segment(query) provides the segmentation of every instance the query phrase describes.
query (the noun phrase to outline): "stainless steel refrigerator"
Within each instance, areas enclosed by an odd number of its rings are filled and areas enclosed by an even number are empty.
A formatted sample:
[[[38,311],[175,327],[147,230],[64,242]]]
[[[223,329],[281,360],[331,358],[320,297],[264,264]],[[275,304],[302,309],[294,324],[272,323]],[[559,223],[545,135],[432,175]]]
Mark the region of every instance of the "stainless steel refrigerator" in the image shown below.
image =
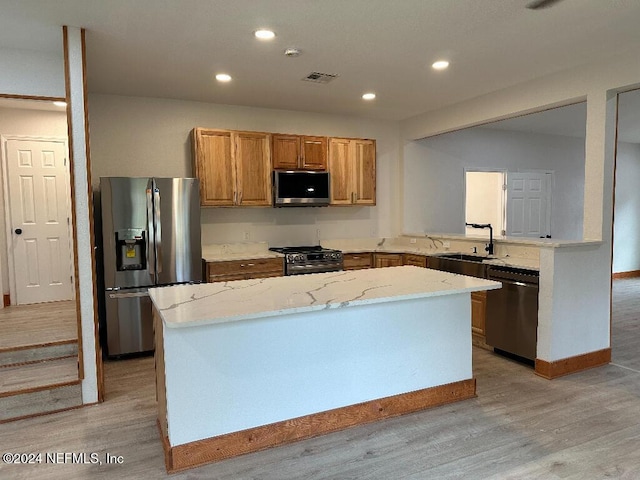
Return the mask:
[[[154,350],[152,310],[147,288],[185,283],[196,283],[202,281],[200,209],[198,180],[191,178],[148,178],[102,177],[100,181],[105,299],[105,320],[107,356],[114,357]]]

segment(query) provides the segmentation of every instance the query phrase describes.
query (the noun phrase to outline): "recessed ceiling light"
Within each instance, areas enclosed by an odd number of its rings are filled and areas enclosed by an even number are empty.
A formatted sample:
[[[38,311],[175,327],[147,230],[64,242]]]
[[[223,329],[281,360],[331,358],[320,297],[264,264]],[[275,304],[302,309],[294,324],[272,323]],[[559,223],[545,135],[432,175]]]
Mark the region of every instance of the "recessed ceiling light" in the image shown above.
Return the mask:
[[[449,67],[449,62],[445,60],[440,60],[433,63],[432,66],[435,70],[443,70]]]
[[[265,29],[261,29],[254,32],[255,37],[262,40],[269,40],[274,38],[275,37],[275,33],[273,31]]]
[[[67,105],[67,103],[63,101],[53,101],[53,103],[55,106],[62,107],[66,107]]]
[[[220,81],[221,82],[229,82],[233,79],[232,78],[230,75],[222,73],[215,75],[216,80]]]
[[[372,100],[376,98],[376,94],[374,93],[366,93],[362,95],[362,98],[365,100]]]

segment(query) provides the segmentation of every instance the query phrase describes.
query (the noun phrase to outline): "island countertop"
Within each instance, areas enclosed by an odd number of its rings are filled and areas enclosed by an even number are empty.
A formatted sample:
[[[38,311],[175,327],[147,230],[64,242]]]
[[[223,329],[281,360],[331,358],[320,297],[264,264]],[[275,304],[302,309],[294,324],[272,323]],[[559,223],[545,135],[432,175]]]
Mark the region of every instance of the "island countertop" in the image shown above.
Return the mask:
[[[432,297],[501,288],[501,283],[412,266],[393,267],[247,280],[154,288],[149,290],[151,298],[165,325],[169,328],[176,328],[221,323],[359,305]]]

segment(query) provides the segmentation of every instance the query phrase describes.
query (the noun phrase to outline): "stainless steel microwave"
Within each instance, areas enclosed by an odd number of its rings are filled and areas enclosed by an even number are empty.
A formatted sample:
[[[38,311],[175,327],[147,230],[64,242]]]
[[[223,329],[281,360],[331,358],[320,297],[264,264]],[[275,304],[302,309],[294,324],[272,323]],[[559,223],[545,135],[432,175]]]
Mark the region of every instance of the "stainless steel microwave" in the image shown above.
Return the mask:
[[[305,171],[278,171],[274,171],[273,185],[274,199],[273,203],[275,207],[296,206],[327,206],[329,202],[330,179],[329,172]]]

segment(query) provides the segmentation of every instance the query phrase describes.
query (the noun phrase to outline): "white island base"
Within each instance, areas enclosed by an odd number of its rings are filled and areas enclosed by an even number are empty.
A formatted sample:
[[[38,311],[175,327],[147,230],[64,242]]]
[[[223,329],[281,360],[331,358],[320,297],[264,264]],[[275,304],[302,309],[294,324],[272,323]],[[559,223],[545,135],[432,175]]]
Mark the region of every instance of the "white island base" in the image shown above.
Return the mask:
[[[414,267],[400,267],[165,288],[152,290],[156,328],[156,364],[159,420],[167,470],[172,472],[290,442],[475,396],[471,357],[470,292],[501,287],[499,283]]]

